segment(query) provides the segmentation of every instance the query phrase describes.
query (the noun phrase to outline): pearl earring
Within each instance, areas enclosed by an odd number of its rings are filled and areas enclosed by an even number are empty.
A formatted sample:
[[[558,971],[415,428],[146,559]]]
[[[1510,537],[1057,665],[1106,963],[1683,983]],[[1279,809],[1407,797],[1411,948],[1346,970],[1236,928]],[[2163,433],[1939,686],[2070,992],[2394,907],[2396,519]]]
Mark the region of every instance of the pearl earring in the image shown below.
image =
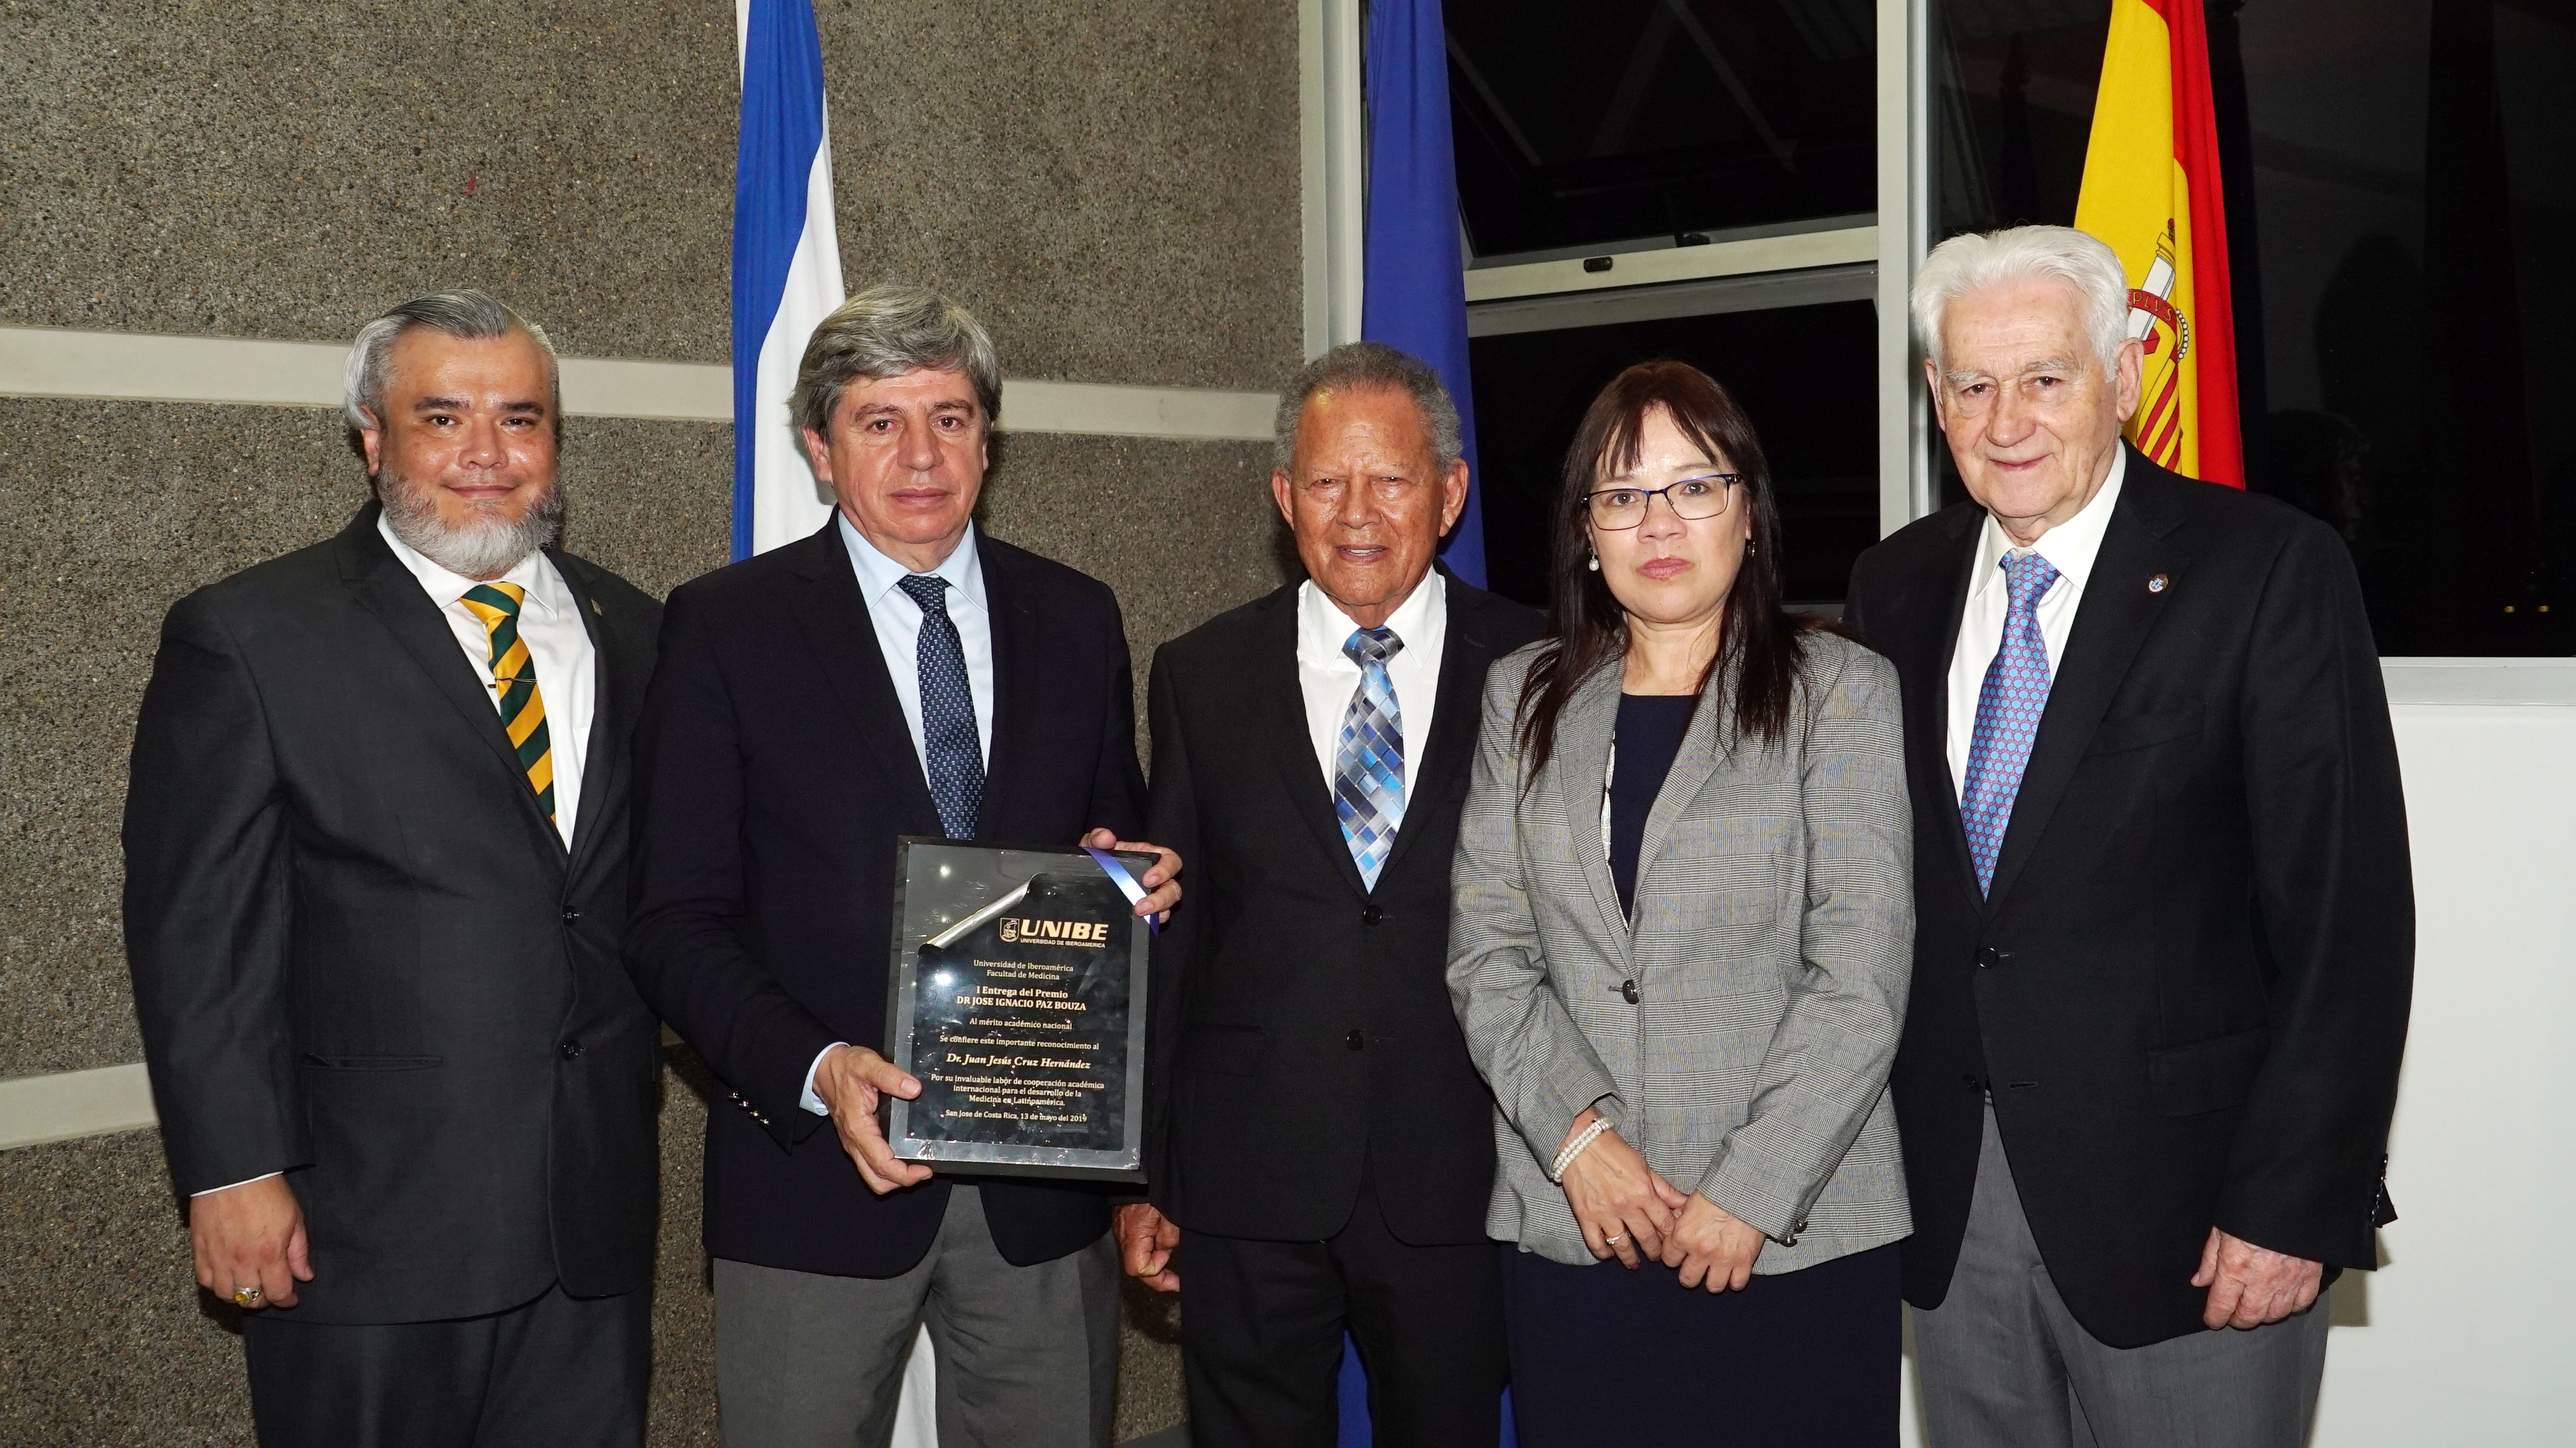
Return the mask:
[[[1598,572],[1600,568],[1599,560],[1597,554],[1590,557],[1588,561],[1588,570],[1594,572]]]

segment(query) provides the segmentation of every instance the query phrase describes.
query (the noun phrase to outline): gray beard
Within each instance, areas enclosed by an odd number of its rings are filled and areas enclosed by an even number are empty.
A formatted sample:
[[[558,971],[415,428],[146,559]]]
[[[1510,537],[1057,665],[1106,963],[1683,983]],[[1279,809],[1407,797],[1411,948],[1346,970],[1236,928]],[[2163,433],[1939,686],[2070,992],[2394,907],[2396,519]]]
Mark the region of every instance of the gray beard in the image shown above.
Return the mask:
[[[560,479],[549,484],[544,494],[514,523],[479,507],[473,520],[459,527],[442,522],[431,492],[386,469],[377,480],[376,490],[391,530],[409,546],[442,567],[467,579],[486,580],[500,577],[525,558],[556,540],[566,511]]]

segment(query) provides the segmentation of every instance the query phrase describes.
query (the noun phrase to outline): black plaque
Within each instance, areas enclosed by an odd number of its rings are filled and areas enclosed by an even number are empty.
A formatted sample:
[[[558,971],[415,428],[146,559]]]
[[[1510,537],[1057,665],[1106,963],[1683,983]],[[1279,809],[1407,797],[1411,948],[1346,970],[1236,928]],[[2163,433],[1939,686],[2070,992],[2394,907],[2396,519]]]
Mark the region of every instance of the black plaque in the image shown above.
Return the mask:
[[[968,1174],[1012,1174],[1140,1181],[1148,934],[1126,894],[1093,857],[1081,850],[996,845],[906,836],[899,846],[887,1057],[923,1084],[917,1100],[885,1099],[884,1131],[896,1157]],[[1155,861],[1148,855],[1115,856],[1139,877]]]

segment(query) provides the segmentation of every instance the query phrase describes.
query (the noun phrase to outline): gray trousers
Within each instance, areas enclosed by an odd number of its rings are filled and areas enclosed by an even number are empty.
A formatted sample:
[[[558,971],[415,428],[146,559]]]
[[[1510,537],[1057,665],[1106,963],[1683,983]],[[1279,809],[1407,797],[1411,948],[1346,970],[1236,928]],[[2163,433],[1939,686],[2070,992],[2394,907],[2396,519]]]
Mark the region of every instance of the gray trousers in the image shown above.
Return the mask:
[[[1119,1267],[1109,1236],[1064,1258],[1021,1268],[1007,1263],[994,1246],[975,1187],[954,1185],[939,1233],[922,1261],[901,1276],[876,1280],[806,1273],[722,1259],[713,1263],[717,1319],[717,1379],[723,1437],[729,1448],[884,1448],[892,1434],[907,1351],[926,1324],[937,1356],[936,1427],[941,1448],[1109,1448],[1117,1358]]]
[[[1988,1109],[1966,1240],[1946,1299],[1933,1311],[1911,1310],[1930,1448],[2301,1448],[2314,1413],[2330,1326],[2324,1300],[2302,1314],[2258,1329],[2199,1332],[2138,1348],[2114,1348],[2097,1341],[2071,1316],[2041,1260]]]

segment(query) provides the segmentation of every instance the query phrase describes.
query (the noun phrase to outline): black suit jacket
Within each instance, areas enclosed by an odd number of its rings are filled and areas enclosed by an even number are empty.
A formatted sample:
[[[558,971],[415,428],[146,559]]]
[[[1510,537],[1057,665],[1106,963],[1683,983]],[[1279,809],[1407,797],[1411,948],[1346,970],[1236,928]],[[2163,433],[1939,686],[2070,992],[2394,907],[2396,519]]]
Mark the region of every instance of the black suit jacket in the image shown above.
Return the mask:
[[[1491,1095],[1468,1055],[1445,983],[1451,863],[1481,716],[1484,677],[1494,660],[1539,636],[1540,616],[1450,577],[1437,709],[1396,843],[1370,892],[1349,855],[1311,740],[1296,667],[1297,588],[1292,585],[1213,620],[1158,650],[1149,687],[1154,756],[1149,835],[1186,859],[1190,891],[1154,951],[1148,1170],[1157,1208],[1193,1231],[1259,1240],[1321,1240],[1342,1229],[1366,1176],[1392,1233],[1415,1245],[1482,1242],[1494,1166]]]
[[[798,1104],[814,1056],[836,1040],[883,1050],[897,837],[942,834],[935,805],[836,522],[814,535],[684,585],[668,600],[658,672],[638,736],[636,879],[628,966],[646,998],[701,1053],[732,1099],[713,1103],[706,1143],[705,1246],[716,1257],[814,1273],[881,1278],[907,1271],[928,1250],[948,1201],[948,1175],[881,1199],[868,1191],[826,1121]],[[1065,846],[1096,825],[1139,839],[1144,796],[1134,748],[1132,674],[1118,606],[1106,585],[978,532],[995,654],[994,728],[976,838]],[[1071,1253],[1106,1232],[1110,1196],[1086,1186],[987,1178],[979,1183],[996,1246],[1022,1266]]]
[[[2086,1330],[2113,1346],[2136,1346],[2200,1330],[2205,1293],[2188,1285],[2212,1224],[2261,1246],[2347,1268],[2375,1266],[2373,1227],[2388,1216],[2381,1182],[2411,989],[2413,914],[2403,799],[2379,664],[2347,551],[2325,526],[2268,500],[2171,475],[2133,451],[2019,790],[1988,900],[1978,897],[1947,754],[1947,677],[1983,511],[1966,503],[1912,524],[1864,554],[1854,570],[1847,616],[1898,667],[1903,685],[1916,846],[1916,974],[1893,1082],[1917,1230],[1904,1249],[1906,1297],[1927,1308],[1942,1302],[1963,1240],[1988,1086],[2022,1201],[2052,1279]]]
[[[154,1092],[177,1190],[190,1194],[285,1169],[306,1216],[315,1280],[301,1288],[297,1320],[363,1324],[453,1318],[515,1307],[559,1282],[577,1297],[623,1293],[649,1280],[656,1219],[659,1032],[619,965],[627,872],[629,735],[651,668],[658,605],[615,575],[550,549],[596,646],[596,696],[570,852],[539,809],[485,687],[435,606],[379,535],[372,503],[337,537],[193,592],[169,612],[138,722],[124,826],[126,941]]]

